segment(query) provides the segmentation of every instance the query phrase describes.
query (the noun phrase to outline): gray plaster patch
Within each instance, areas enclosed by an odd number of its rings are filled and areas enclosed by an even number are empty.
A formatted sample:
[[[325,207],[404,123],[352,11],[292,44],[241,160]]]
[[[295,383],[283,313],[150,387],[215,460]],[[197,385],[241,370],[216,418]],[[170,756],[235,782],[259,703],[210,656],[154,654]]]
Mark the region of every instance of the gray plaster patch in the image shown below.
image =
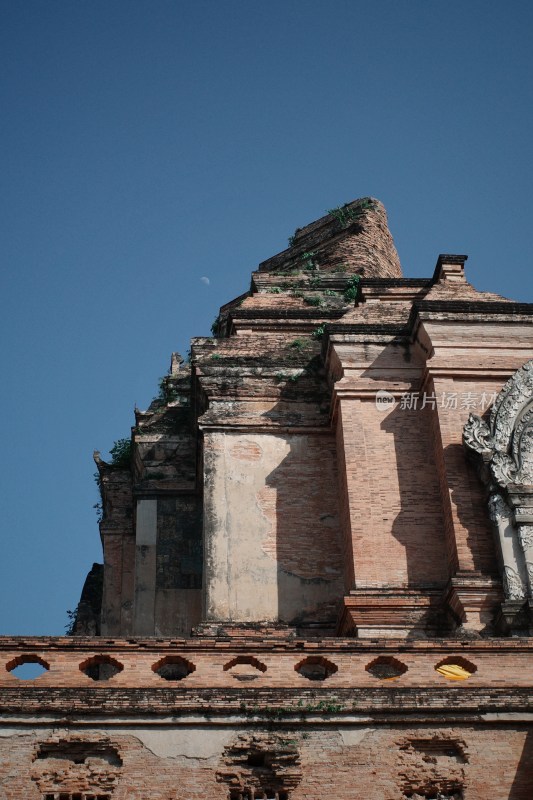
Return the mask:
[[[165,729],[113,728],[113,735],[134,736],[148,749],[155,755],[161,758],[184,758],[196,760],[205,760],[221,756],[225,746],[227,746],[234,734],[232,730],[182,728],[173,730]]]
[[[48,730],[39,728],[39,730],[29,727],[8,727],[4,728],[0,728],[0,738],[8,738],[18,736],[31,736],[35,737],[40,736],[49,736],[52,730]]]
[[[374,732],[374,729],[370,728],[355,728],[351,729],[341,729],[340,733],[344,746],[354,746],[360,744],[366,737],[370,733]]]
[[[157,500],[153,499],[143,499],[138,501],[137,508],[136,545],[155,546],[157,538]]]

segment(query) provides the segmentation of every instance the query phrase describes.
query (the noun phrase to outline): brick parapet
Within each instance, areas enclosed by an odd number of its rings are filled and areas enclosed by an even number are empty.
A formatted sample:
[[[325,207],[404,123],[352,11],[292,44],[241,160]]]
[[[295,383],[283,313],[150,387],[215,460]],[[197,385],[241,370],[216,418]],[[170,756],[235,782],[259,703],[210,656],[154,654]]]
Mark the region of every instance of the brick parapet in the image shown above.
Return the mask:
[[[401,639],[392,640],[334,639],[281,641],[168,639],[113,640],[101,638],[25,638],[0,639],[0,685],[5,700],[5,690],[20,690],[22,694],[36,690],[100,687],[155,690],[173,686],[179,694],[182,690],[245,691],[257,692],[282,690],[329,692],[340,690],[371,689],[386,684],[413,691],[423,687],[436,692],[446,692],[451,683],[435,670],[444,661],[467,661],[475,671],[457,689],[479,690],[491,687],[508,688],[533,686],[533,639],[449,640],[444,639],[412,641]],[[79,669],[93,658],[112,660],[123,669],[109,680],[95,682]],[[393,658],[407,669],[394,681],[384,681],[373,676],[366,668],[377,658]],[[153,671],[164,659],[184,659],[193,669],[183,680],[169,682]],[[5,666],[25,660],[44,663],[50,669],[34,680],[24,681],[7,671]],[[311,681],[296,670],[306,659],[326,661],[337,670],[323,681]],[[241,683],[243,667],[247,678]],[[235,671],[234,659],[240,667]]]

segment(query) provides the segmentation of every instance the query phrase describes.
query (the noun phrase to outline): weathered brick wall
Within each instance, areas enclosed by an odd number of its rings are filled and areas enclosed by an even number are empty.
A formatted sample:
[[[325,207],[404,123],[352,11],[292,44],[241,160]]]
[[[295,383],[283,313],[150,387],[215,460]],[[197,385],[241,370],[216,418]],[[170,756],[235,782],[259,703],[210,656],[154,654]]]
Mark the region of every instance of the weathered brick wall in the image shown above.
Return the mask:
[[[523,639],[462,641],[366,641],[350,639],[302,640],[233,639],[168,640],[0,639],[0,797],[6,800],[41,800],[51,794],[55,800],[78,800],[92,795],[122,800],[153,798],[172,800],[209,796],[225,800],[255,791],[255,796],[319,800],[327,793],[349,800],[355,795],[376,800],[441,797],[480,800],[494,797],[509,800],[529,800],[533,787],[533,739],[531,693],[533,670],[530,641]],[[4,668],[32,658],[42,659],[51,668],[36,680],[22,681]],[[79,670],[95,656],[112,659],[123,668],[111,678],[92,679]],[[174,658],[183,658],[192,670],[179,680],[165,680],[152,669]],[[451,662],[469,665],[470,676],[461,682],[447,680],[435,667]],[[300,670],[306,662],[329,665],[329,677],[311,680]],[[374,669],[377,662],[400,665],[404,671],[394,679]]]
[[[370,277],[401,277],[402,273],[399,258],[388,226],[385,208],[380,202],[372,198],[364,198],[345,205],[340,214],[330,214],[296,231],[290,248],[260,264],[259,271],[269,271],[293,269],[303,262],[309,263],[310,255],[317,268],[326,271],[334,271],[340,267]]]
[[[333,437],[325,435],[234,433],[210,432],[205,434],[205,467],[204,494],[205,502],[206,588],[207,620],[214,621],[256,622],[265,620],[280,621],[297,626],[316,624],[334,626],[338,601],[342,591],[342,582],[335,445]]]
[[[463,427],[471,411],[482,412],[481,398],[487,398],[484,403],[485,410],[491,405],[490,401],[500,390],[505,380],[496,381],[492,380],[476,381],[441,377],[434,380],[433,389],[438,401],[433,422],[435,428],[434,451],[441,481],[450,565],[453,570],[470,570],[491,576],[498,574],[493,538],[485,497],[485,491],[474,468],[468,463],[462,442]],[[457,398],[457,406],[446,407],[447,398]]]
[[[101,629],[102,635],[114,635],[130,633],[132,629],[133,611],[135,544],[133,517],[133,491],[131,470],[127,469],[102,469],[102,462],[97,460],[102,500],[102,519],[100,523],[100,533],[102,542],[104,565]]]
[[[444,586],[448,576],[445,557],[442,512],[436,473],[429,437],[429,414],[427,409],[422,411],[401,409],[398,405],[390,412],[379,411],[373,400],[347,400],[342,401],[343,440],[350,502],[350,523],[355,582],[358,588],[386,586],[403,587]]]
[[[133,726],[46,728],[26,733],[4,727],[0,741],[0,793],[5,800],[42,800],[45,794],[80,793],[104,793],[116,800],[176,800],[211,797],[229,800],[231,791],[272,797],[275,791],[296,800],[322,800],[326,794],[346,800],[357,797],[379,800],[439,797],[473,800],[529,800],[533,792],[533,729],[523,724],[505,724],[496,728],[488,726],[416,725],[407,730],[402,725],[376,726],[368,722],[357,725],[308,725],[304,731],[300,726],[258,725],[237,727],[209,725],[155,726],[138,721]]]
[[[156,635],[187,636],[193,627],[201,621],[201,600],[203,557],[202,559],[202,507],[197,495],[181,495],[177,497],[167,496],[159,497],[157,503],[157,544],[155,582],[154,631]]]
[[[103,633],[128,635],[127,639],[0,640],[0,798],[59,800],[150,798],[165,800],[211,796],[226,800],[339,798],[477,800],[529,800],[533,795],[532,639],[525,636],[498,639],[497,614],[502,608],[502,586],[481,483],[466,459],[461,440],[469,410],[484,411],[507,378],[531,356],[533,308],[474,290],[464,279],[464,256],[440,256],[433,279],[403,280],[382,204],[365,198],[296,231],[289,249],[260,265],[248,292],[222,307],[213,337],[193,340],[191,367],[181,368],[177,356],[148,412],[137,412],[130,471],[103,470],[107,495],[102,526],[106,564]],[[20,681],[10,670],[27,660],[42,663],[48,670],[34,681]],[[381,389],[396,405],[379,406],[375,397]],[[464,399],[474,395],[486,408],[470,408]],[[200,529],[206,545],[202,563]]]

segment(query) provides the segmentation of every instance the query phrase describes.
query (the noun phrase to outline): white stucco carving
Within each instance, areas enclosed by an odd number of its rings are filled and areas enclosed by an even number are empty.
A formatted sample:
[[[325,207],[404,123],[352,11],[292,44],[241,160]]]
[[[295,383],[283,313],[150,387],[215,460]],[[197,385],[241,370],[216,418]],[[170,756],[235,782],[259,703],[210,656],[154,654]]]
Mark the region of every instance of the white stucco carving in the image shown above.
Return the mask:
[[[518,600],[525,599],[526,595],[526,588],[519,574],[509,566],[505,564],[503,574],[503,580],[505,596],[512,600]]]
[[[477,415],[470,415],[463,432],[463,441],[467,450],[477,458],[481,476],[489,490],[489,512],[496,531],[505,594],[508,599],[515,600],[533,596],[533,372],[533,359],[522,366],[504,385],[493,406],[488,423]]]
[[[533,525],[525,525],[519,524],[519,539],[522,546],[524,550],[528,550],[529,548],[533,548]]]

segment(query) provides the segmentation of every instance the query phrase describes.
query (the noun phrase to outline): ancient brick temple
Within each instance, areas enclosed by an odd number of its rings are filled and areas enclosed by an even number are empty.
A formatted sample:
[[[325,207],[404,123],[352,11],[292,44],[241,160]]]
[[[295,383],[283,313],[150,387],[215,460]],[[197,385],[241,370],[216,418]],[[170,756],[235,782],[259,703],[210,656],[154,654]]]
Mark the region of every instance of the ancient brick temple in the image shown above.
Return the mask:
[[[0,800],[325,800],[404,800],[408,798],[484,800],[532,800],[533,791],[533,306],[475,290],[466,280],[464,255],[440,255],[434,273],[425,279],[404,279],[382,204],[368,197],[341,207],[294,233],[288,249],[259,265],[247,292],[222,307],[211,337],[193,339],[189,364],[175,353],[159,394],[147,411],[137,411],[130,444],[123,442],[111,464],[95,454],[102,497],[103,568],[95,564],[84,587],[72,636],[60,638],[1,638]],[[36,661],[45,671],[32,681],[17,678],[17,666]]]

